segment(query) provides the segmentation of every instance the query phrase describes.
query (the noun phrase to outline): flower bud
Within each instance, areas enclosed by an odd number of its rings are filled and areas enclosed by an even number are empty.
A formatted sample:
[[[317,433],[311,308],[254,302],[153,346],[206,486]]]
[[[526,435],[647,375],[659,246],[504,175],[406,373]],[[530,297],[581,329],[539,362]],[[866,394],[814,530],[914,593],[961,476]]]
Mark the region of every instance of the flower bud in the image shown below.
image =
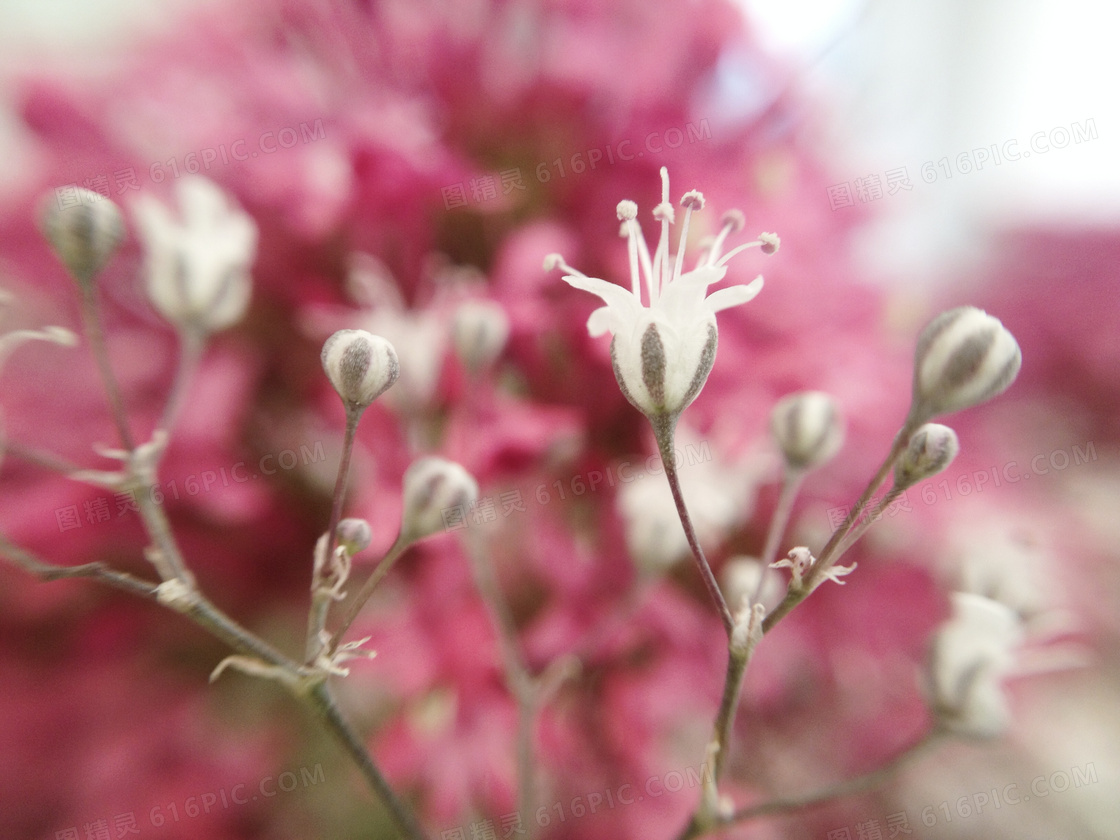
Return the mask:
[[[509,320],[503,307],[495,302],[484,300],[473,300],[462,303],[455,312],[452,328],[453,345],[458,356],[470,370],[476,371],[486,368],[502,353],[509,335]]]
[[[339,546],[344,547],[348,554],[352,556],[364,550],[370,545],[372,538],[372,532],[369,523],[363,519],[353,518],[348,518],[340,521],[336,527],[336,538]]]
[[[177,219],[162,203],[147,195],[141,196],[132,207],[145,250],[148,293],[154,307],[177,327],[207,334],[219,331],[233,325],[245,314],[251,294],[250,267],[256,252],[257,229],[251,218],[237,207],[216,184],[199,176],[187,176],[177,183],[176,192],[181,218]]]
[[[828,394],[817,391],[807,391],[789,395],[778,402],[771,413],[771,430],[790,470],[806,470],[819,466],[833,457],[843,442],[844,430],[835,401]]]
[[[348,408],[366,408],[397,380],[400,370],[397,355],[393,346],[385,339],[362,330],[339,330],[328,338],[323,347],[321,357],[323,369],[337,392]]]
[[[959,452],[959,443],[956,433],[950,428],[941,424],[928,423],[918,428],[912,436],[906,449],[895,466],[894,475],[895,487],[903,490],[937,474],[947,468]]]
[[[907,425],[914,427],[938,415],[963,409],[983,402],[999,394],[1009,386],[1017,375],[1021,365],[1021,351],[1015,339],[999,320],[974,307],[965,306],[940,314],[921,332],[916,349],[912,404]]]
[[[479,490],[477,481],[459,464],[434,456],[428,456],[415,461],[405,472],[403,482],[403,506],[401,538],[409,542],[424,538],[443,529],[449,521],[462,521],[466,507],[478,499]]]
[[[49,200],[42,218],[42,230],[53,250],[72,276],[83,285],[89,284],[102,269],[120,245],[125,233],[122,215],[117,205],[106,197],[83,188],[75,188],[80,204],[63,207],[59,197]]]

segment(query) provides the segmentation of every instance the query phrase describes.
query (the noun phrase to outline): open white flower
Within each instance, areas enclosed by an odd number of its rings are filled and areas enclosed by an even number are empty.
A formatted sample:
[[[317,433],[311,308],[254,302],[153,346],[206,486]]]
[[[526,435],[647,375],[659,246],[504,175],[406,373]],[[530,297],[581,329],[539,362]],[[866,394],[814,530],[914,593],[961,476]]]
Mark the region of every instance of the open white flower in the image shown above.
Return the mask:
[[[181,214],[181,222],[159,201],[147,194],[137,198],[133,210],[145,249],[149,298],[161,314],[177,326],[207,334],[222,330],[237,322],[246,310],[251,292],[249,269],[256,253],[257,226],[216,184],[200,176],[186,176],[175,187]]]
[[[625,397],[648,417],[676,416],[699,395],[714,362],[718,337],[715,312],[750,301],[763,287],[761,275],[749,284],[730,286],[707,295],[708,287],[725,278],[727,260],[746,248],[761,247],[766,254],[776,251],[779,239],[773,234],[762,234],[759,240],[739,246],[720,257],[727,235],[743,226],[741,213],[727,213],[720,231],[691,271],[682,272],[690,215],[704,206],[703,195],[691,190],[680,199],[685,212],[676,258],[669,253],[669,227],[674,221],[674,209],[669,200],[668,172],[662,167],[662,200],[652,212],[661,225],[661,236],[652,257],[636,220],[637,206],[633,201],[620,201],[617,212],[628,240],[631,275],[631,290],[598,278],[591,278],[567,265],[561,256],[553,253],[545,260],[545,270],[558,267],[567,272],[564,280],[574,287],[597,294],[607,304],[593,312],[587,324],[592,336],[612,333],[611,355],[615,374]]]

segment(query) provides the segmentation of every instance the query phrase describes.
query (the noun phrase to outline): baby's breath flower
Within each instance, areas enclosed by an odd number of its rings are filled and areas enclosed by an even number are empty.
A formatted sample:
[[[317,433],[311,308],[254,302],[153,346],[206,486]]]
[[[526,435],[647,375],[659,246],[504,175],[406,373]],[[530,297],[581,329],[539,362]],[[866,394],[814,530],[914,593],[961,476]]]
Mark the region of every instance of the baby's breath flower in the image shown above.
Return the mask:
[[[207,334],[223,330],[240,320],[247,307],[251,292],[249,269],[255,255],[258,230],[251,218],[237,207],[216,184],[199,176],[186,176],[175,185],[182,220],[175,218],[163,204],[148,195],[141,196],[132,207],[145,248],[149,297],[156,309],[177,327]]]
[[[545,268],[559,267],[566,272],[564,280],[574,287],[597,294],[607,304],[591,313],[587,329],[594,336],[612,333],[611,356],[616,378],[625,397],[648,417],[676,417],[700,393],[714,362],[718,338],[715,313],[747,302],[757,295],[763,284],[761,276],[748,284],[731,286],[707,295],[708,287],[725,278],[727,260],[748,247],[760,247],[771,254],[777,247],[777,237],[769,233],[757,241],[738,246],[721,257],[722,246],[728,234],[742,226],[741,214],[725,219],[720,232],[691,271],[682,271],[691,213],[704,205],[703,197],[698,191],[687,192],[680,202],[685,209],[677,253],[674,258],[669,251],[669,227],[676,219],[670,200],[667,169],[661,168],[662,200],[654,210],[654,217],[661,225],[661,236],[652,256],[636,221],[638,205],[629,200],[620,201],[616,210],[628,243],[631,275],[630,291],[602,279],[589,277],[567,265],[559,254],[548,255]]]

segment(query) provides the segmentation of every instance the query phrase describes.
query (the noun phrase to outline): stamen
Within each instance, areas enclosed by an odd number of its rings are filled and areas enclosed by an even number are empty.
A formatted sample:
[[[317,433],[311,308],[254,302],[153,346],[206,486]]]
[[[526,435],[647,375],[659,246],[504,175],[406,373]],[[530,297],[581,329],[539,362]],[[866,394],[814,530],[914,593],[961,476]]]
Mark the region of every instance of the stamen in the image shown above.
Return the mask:
[[[625,222],[630,221],[635,219],[637,215],[637,207],[636,203],[630,200],[621,200],[617,206],[616,211],[619,220]]]
[[[733,209],[724,213],[721,219],[721,228],[709,253],[706,264],[713,265],[720,256],[720,252],[727,237],[731,233],[741,229],[745,224],[742,212]]]

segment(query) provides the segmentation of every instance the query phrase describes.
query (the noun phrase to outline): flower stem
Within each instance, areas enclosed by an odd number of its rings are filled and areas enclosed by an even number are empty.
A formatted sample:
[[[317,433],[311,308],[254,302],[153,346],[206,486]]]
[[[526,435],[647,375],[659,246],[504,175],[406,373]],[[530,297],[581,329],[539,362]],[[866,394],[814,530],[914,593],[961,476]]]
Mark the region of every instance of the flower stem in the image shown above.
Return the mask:
[[[664,415],[650,418],[667,478],[677,511],[698,569],[708,591],[720,615],[726,633],[730,639],[734,624],[731,614],[697,537],[692,521],[685,504],[674,459],[674,449],[673,445],[676,420],[674,416]]]
[[[123,448],[132,453],[135,448],[119,387],[110,362],[96,298],[96,287],[91,283],[83,286],[81,307],[85,330],[106,391],[111,411]]]
[[[793,813],[876,788],[887,782],[905,766],[924,754],[946,734],[940,729],[935,727],[882,766],[872,771],[811,792],[794,796],[777,798],[741,808],[729,814],[716,816],[714,820],[704,823],[694,818],[676,840],[693,840],[711,831],[772,815]]]
[[[790,588],[785,597],[767,616],[763,624],[763,633],[768,632],[811,593],[821,579],[823,574],[834,562],[837,557],[836,550],[862,512],[875,492],[881,485],[908,443],[908,431],[905,427],[897,435],[887,456],[843,522],[833,533],[799,588]]]
[[[425,840],[426,835],[413,814],[396,794],[367,750],[361,739],[342,715],[325,681],[321,681],[306,695],[309,703],[320,719],[331,732],[359,767],[371,787],[386,807],[398,830],[409,840]]]
[[[761,594],[769,567],[776,559],[781,540],[789,521],[795,500],[804,478],[804,471],[786,468],[778,502],[770,523],[766,541],[760,562],[759,580],[751,597],[751,603],[756,602]]]
[[[533,813],[536,799],[536,780],[534,746],[534,732],[540,705],[540,685],[530,672],[519,649],[515,621],[501,592],[491,562],[483,553],[483,546],[474,541],[467,547],[476,588],[490,611],[499,642],[508,688],[516,701],[517,719],[516,757],[518,786],[518,812],[525,815],[529,840],[533,837],[532,823],[527,816]]]
[[[157,429],[170,433],[181,409],[186,395],[188,385],[201,359],[205,343],[204,335],[198,331],[189,329],[180,332],[180,352],[175,375],[167,401]]]
[[[340,627],[333,635],[329,646],[328,653],[333,654],[344,636],[371,595],[376,587],[411,543],[399,536],[397,539],[355,596]]]
[[[327,549],[324,560],[329,563],[337,543],[337,527],[340,521],[347,483],[350,463],[357,426],[362,414],[363,408],[353,408],[348,405],[346,409],[346,422],[342,453],[332,499],[332,506],[327,533]]]
[[[794,812],[823,804],[836,799],[864,792],[880,786],[888,781],[901,769],[924,754],[945,735],[940,729],[934,728],[882,766],[869,772],[812,792],[795,796],[778,798],[739,809],[720,822],[726,826],[773,814]]]

